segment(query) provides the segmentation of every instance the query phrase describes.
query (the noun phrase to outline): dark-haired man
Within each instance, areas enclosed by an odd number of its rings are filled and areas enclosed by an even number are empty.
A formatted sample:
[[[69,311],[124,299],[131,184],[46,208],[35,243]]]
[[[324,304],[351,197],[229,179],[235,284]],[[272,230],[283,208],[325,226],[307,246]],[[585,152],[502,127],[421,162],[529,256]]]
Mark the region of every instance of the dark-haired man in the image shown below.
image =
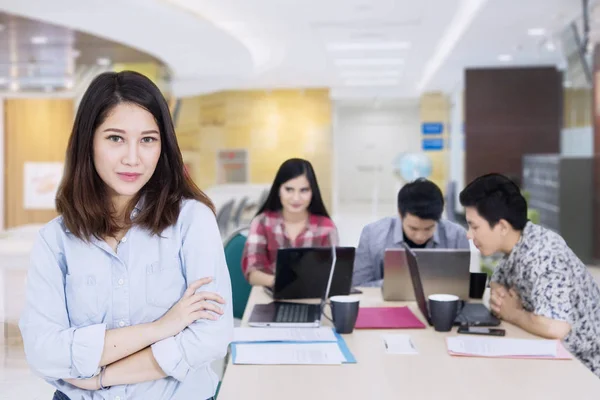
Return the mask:
[[[412,248],[436,248],[469,249],[469,244],[465,229],[455,223],[441,219],[444,206],[444,201],[442,193],[435,183],[425,179],[418,179],[402,187],[398,194],[398,206],[399,216],[385,218],[365,226],[361,234],[354,265],[353,286],[381,286],[383,281],[383,263],[385,250],[391,248],[401,248],[403,242]]]
[[[492,276],[490,306],[495,315],[533,334],[547,338],[563,340],[567,348],[594,373],[600,377],[600,289],[588,270],[558,234],[527,221],[527,204],[518,187],[510,179],[498,174],[490,174],[478,178],[467,186],[460,194],[460,200],[465,209],[469,230],[468,234],[484,257],[499,252],[505,255]]]

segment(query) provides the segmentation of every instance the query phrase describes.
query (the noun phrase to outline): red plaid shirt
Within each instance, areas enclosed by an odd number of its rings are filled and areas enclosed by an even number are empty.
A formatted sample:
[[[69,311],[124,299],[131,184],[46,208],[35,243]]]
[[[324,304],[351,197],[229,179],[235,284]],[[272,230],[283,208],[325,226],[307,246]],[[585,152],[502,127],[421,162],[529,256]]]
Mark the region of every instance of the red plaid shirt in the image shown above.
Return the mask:
[[[332,237],[336,246],[338,242],[337,230],[332,220],[326,217],[317,215],[310,215],[307,227],[300,233],[296,239],[292,242],[285,232],[283,217],[280,212],[267,211],[254,218],[251,224],[242,259],[242,269],[246,277],[254,270],[259,270],[267,273],[274,274],[277,254],[278,249],[283,248],[314,247],[327,247],[332,245]]]

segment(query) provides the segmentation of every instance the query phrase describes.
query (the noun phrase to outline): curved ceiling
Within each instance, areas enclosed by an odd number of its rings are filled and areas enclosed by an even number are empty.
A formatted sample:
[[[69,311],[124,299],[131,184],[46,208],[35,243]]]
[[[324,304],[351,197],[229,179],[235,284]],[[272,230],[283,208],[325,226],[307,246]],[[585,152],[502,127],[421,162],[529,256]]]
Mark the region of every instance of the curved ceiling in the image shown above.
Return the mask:
[[[173,88],[176,95],[182,96],[224,89],[295,87],[331,87],[341,97],[364,94],[376,96],[412,97],[426,90],[451,90],[460,84],[464,68],[478,66],[502,66],[544,64],[557,65],[564,61],[559,51],[548,50],[547,42],[574,17],[581,13],[581,1],[571,0],[307,0],[302,1],[252,0],[3,0],[0,6],[10,12],[63,25],[124,43],[162,59],[173,71]],[[536,35],[527,32],[537,27]]]
[[[0,9],[10,13],[68,27],[77,30],[122,43],[153,55],[168,65],[173,73],[175,92],[178,96],[192,95],[201,92],[220,89],[221,82],[234,83],[252,73],[254,66],[249,52],[245,46],[230,35],[204,19],[162,1],[142,0],[54,0],[50,1],[30,0],[3,0],[0,5]]]

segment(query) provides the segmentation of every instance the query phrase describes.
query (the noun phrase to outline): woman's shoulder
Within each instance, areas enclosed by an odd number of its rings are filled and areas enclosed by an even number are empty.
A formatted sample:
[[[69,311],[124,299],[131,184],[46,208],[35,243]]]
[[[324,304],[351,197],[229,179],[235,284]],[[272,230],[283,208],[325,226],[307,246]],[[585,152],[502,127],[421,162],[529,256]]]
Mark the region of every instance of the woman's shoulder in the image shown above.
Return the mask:
[[[181,204],[179,216],[180,221],[190,220],[191,218],[196,219],[216,219],[215,215],[213,211],[209,206],[202,202],[198,200],[194,199],[184,199]]]

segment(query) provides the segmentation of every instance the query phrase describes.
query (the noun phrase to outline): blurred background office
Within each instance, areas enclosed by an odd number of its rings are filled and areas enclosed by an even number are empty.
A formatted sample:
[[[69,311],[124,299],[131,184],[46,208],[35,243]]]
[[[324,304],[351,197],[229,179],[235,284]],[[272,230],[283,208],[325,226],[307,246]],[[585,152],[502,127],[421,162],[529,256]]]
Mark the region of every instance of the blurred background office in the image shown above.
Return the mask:
[[[24,299],[24,282],[32,240],[40,226],[55,217],[54,194],[61,177],[66,143],[80,98],[91,80],[102,71],[136,70],[150,77],[168,97],[188,173],[216,204],[218,222],[224,241],[243,231],[264,200],[280,163],[295,156],[309,160],[315,168],[325,203],[339,231],[341,245],[356,246],[363,226],[381,217],[396,215],[396,194],[403,184],[421,176],[432,180],[443,190],[446,199],[445,218],[465,224],[457,193],[472,179],[487,172],[502,172],[519,182],[529,202],[531,219],[560,233],[581,259],[591,266],[600,265],[600,113],[596,73],[600,68],[600,5],[595,0],[304,0],[229,0],[211,1],[189,0],[3,0],[0,4],[0,310],[1,328],[0,398],[49,398],[49,388],[28,373],[16,324]],[[477,258],[476,269],[492,270],[494,260]]]

